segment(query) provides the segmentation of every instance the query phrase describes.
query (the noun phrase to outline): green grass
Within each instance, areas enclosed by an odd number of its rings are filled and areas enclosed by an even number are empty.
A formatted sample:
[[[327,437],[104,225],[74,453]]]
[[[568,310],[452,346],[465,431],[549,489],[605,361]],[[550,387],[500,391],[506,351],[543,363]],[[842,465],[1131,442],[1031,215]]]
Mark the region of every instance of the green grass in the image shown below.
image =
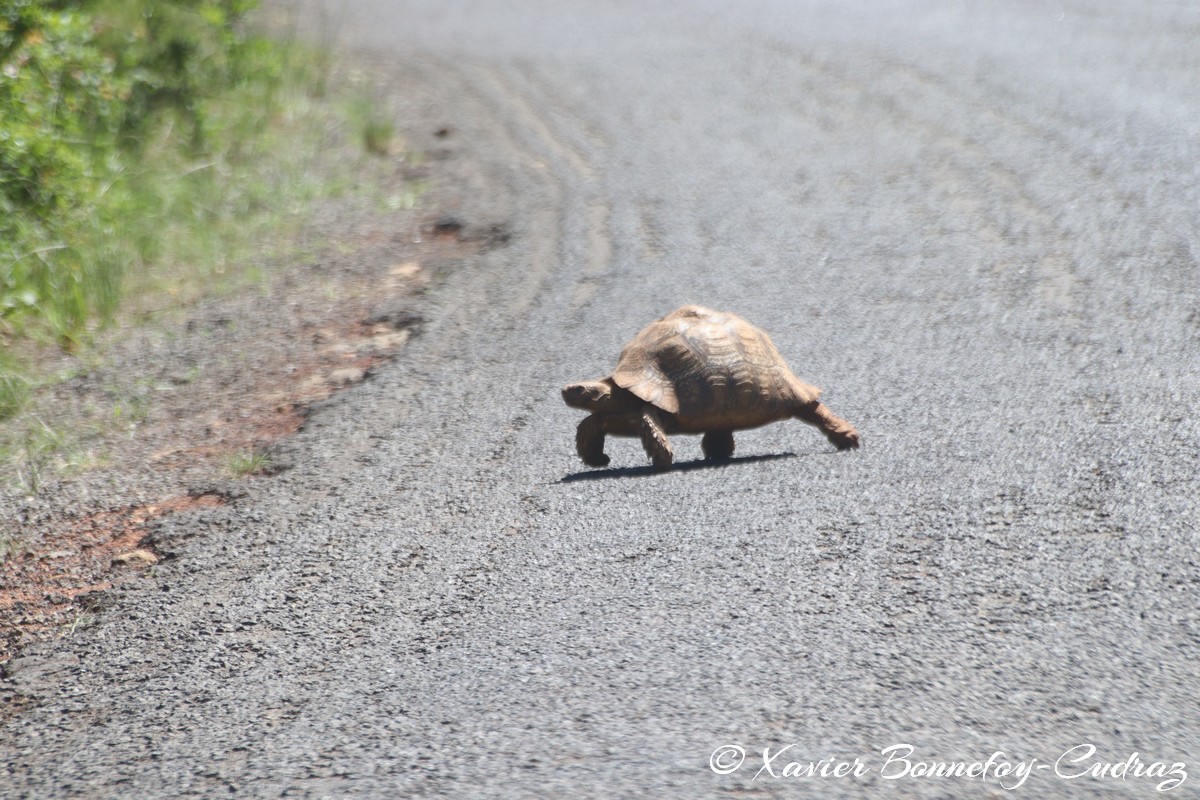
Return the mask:
[[[24,409],[30,397],[31,391],[29,380],[13,365],[0,362],[0,423],[15,416]]]
[[[128,176],[119,223],[110,229],[115,236],[94,246],[126,260],[125,303],[144,316],[191,302],[200,296],[237,290],[263,282],[265,275],[249,262],[294,231],[310,202],[331,192],[307,167],[319,149],[327,109],[319,109],[308,92],[309,76],[323,60],[294,46],[287,50],[285,79],[266,79],[241,86],[209,107],[211,151],[198,158],[189,156],[181,140],[188,132],[169,129],[149,147],[141,173]]]
[[[144,128],[132,154],[118,158],[102,186],[54,212],[54,228],[14,214],[0,243],[0,482],[35,495],[50,476],[86,470],[105,462],[90,449],[111,434],[129,434],[152,412],[150,392],[126,390],[84,415],[94,421],[81,423],[54,409],[47,390],[56,383],[93,370],[105,363],[99,335],[114,318],[124,326],[155,323],[206,297],[258,289],[274,277],[262,266],[297,260],[297,235],[315,200],[353,193],[376,196],[381,207],[394,211],[413,209],[429,186],[420,179],[387,191],[351,171],[313,168],[332,143],[347,140],[367,158],[403,155],[410,164],[419,163],[419,154],[404,153],[395,125],[379,103],[365,100],[360,87],[349,101],[329,97],[330,49],[265,40],[239,53],[241,79],[204,95],[200,117],[165,112],[156,124]],[[240,454],[227,466],[235,475],[253,474],[270,466],[264,455]],[[197,147],[197,118],[202,120],[203,147]],[[69,352],[71,366],[64,369],[58,350]]]
[[[24,548],[24,544],[16,534],[6,531],[0,530],[0,563],[5,562],[9,557],[19,554]]]
[[[227,466],[230,473],[237,477],[245,477],[263,472],[272,464],[269,456],[263,453],[245,452],[240,452],[230,457]]]
[[[383,208],[389,211],[411,210],[416,207],[422,197],[430,188],[429,182],[422,180],[405,181],[401,191],[389,195],[381,200]]]
[[[95,614],[85,611],[80,611],[75,615],[71,621],[63,626],[63,632],[65,636],[69,637],[74,635],[77,631],[91,627],[97,622],[97,618]]]
[[[397,138],[394,123],[390,117],[380,109],[380,104],[372,99],[364,97],[355,100],[350,105],[348,114],[357,131],[362,146],[367,153],[381,157],[391,155],[403,145]]]
[[[0,309],[0,479],[27,494],[36,494],[49,474],[82,470],[101,463],[50,422],[54,409],[39,407],[39,389],[72,376],[72,370],[53,376],[39,373],[39,356],[61,348],[73,354],[74,372],[87,372],[104,361],[93,345],[94,337],[115,314],[127,324],[144,324],[208,296],[230,293],[261,285],[269,278],[258,265],[271,255],[285,255],[295,248],[289,244],[314,200],[339,193],[341,177],[325,177],[311,167],[332,132],[349,123],[344,105],[323,100],[329,66],[328,53],[295,43],[281,43],[254,54],[262,63],[247,70],[252,77],[205,101],[205,149],[201,153],[191,146],[192,128],[169,118],[140,145],[137,159],[116,174],[93,203],[63,210],[59,233],[70,246],[55,243],[13,256],[23,264],[39,263],[44,269],[0,269],[4,298],[37,297],[44,286],[23,286],[21,280],[44,280],[53,268],[66,274],[71,301],[62,307],[44,295],[31,307]],[[113,430],[129,430],[148,415],[148,392],[119,395],[106,412]],[[85,306],[97,310],[82,321],[77,311]],[[74,262],[89,264],[88,269],[72,269]],[[0,247],[0,268],[6,256]]]
[[[0,336],[44,335],[71,351],[86,341],[92,321],[108,318],[122,300],[124,277],[153,262],[170,231],[161,223],[187,217],[198,221],[204,209],[176,205],[178,180],[238,156],[241,142],[257,143],[263,113],[279,108],[273,96],[287,80],[290,51],[252,33],[241,22],[256,0],[216,0],[202,5],[190,0],[101,0],[80,5],[56,0],[25,0],[0,5],[0,282]],[[175,163],[164,152],[197,163]],[[230,107],[257,113],[228,113]]]
[[[100,3],[77,15],[55,11],[47,0],[32,0],[0,18],[0,206],[0,345],[32,340],[77,352],[116,310],[150,298],[149,311],[175,306],[211,291],[229,290],[265,277],[246,265],[268,232],[278,232],[317,196],[329,193],[331,180],[314,178],[307,168],[332,126],[332,104],[323,101],[331,66],[329,50],[255,36],[228,22],[254,2],[221,0],[198,9],[189,0],[128,0],[124,3]],[[364,147],[391,149],[394,132],[367,111]],[[11,387],[0,386],[0,421],[13,415]],[[186,61],[171,68],[170,41],[185,42]],[[122,40],[120,20],[135,28]],[[12,363],[0,365],[0,376],[15,372]],[[155,32],[139,29],[147,19]]]
[[[0,441],[0,465],[11,482],[26,495],[36,495],[42,487],[45,474],[53,468],[55,459],[67,448],[67,437],[35,414],[30,413],[18,419],[19,424],[5,429]]]

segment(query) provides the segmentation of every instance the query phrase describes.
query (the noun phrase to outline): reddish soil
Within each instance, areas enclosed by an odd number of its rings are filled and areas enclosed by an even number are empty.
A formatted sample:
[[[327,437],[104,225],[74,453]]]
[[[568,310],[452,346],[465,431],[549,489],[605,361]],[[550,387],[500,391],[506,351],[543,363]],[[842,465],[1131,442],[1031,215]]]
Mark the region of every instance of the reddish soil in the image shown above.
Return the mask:
[[[147,522],[160,516],[194,508],[213,507],[225,501],[217,494],[175,497],[158,504],[139,506],[87,515],[41,537],[35,549],[26,549],[0,564],[0,643],[7,644],[53,632],[65,623],[69,625],[86,613],[88,595],[109,589],[138,569],[151,566],[160,560],[160,555],[144,542]]]

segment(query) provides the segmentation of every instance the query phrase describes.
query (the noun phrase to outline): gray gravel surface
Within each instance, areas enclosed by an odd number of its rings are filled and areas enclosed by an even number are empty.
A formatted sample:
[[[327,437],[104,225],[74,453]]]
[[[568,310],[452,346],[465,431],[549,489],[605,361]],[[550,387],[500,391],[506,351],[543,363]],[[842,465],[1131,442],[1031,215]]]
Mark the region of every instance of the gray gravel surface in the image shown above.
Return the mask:
[[[227,506],[163,523],[155,540],[178,554],[140,588],[125,591],[86,635],[36,648],[14,664],[7,685],[41,703],[3,726],[1,795],[20,797],[1004,797],[1019,778],[904,775],[880,750],[907,742],[911,761],[1037,763],[1015,795],[1068,798],[1156,796],[1153,762],[1187,778],[1168,795],[1194,797],[1200,778],[1200,613],[1198,608],[1200,255],[1200,7],[1188,3],[1066,2],[617,2],[360,2],[336,4],[344,43],[379,55],[397,96],[456,134],[464,217],[509,220],[513,241],[473,259],[431,296],[427,327],[396,364],[324,407],[288,446],[294,468]],[[704,468],[695,437],[676,440],[677,470],[651,474],[637,441],[611,442],[612,470],[585,470],[572,451],[576,413],[557,398],[562,383],[604,375],[636,329],[685,301],[734,310],[768,330],[800,376],[825,387],[829,406],[860,426],[862,450],[838,454],[812,429],[790,422],[739,435],[739,460]],[[858,776],[783,777],[783,765],[829,759],[863,765]],[[719,776],[709,760],[725,744],[747,751],[742,768]],[[1068,776],[1136,755],[1143,767],[1118,777]],[[1073,764],[1055,759],[1085,743],[1096,753]],[[764,773],[762,749],[791,747]]]

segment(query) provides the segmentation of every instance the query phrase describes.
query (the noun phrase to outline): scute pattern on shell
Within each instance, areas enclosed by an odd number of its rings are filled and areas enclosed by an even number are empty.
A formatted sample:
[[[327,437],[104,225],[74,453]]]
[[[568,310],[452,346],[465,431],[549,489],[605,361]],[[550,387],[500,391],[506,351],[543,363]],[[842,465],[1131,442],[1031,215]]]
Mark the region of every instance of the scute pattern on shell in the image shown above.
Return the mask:
[[[688,305],[677,310],[646,327],[622,350],[613,378],[618,385],[659,408],[673,414],[736,420],[774,419],[787,415],[794,404],[816,401],[821,391],[795,377],[766,333],[736,315]]]

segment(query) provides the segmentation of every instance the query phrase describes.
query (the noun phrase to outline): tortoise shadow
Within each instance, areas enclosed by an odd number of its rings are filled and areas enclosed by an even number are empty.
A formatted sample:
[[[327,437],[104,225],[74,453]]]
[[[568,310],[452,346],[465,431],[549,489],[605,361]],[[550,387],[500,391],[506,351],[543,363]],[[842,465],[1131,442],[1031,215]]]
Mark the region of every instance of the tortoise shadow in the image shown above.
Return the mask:
[[[643,477],[666,474],[673,472],[686,472],[696,470],[722,468],[753,463],[796,458],[798,454],[791,452],[748,456],[737,456],[722,460],[699,459],[675,463],[668,469],[660,470],[651,465],[631,467],[592,469],[568,474],[555,483],[568,483],[585,480]]]

